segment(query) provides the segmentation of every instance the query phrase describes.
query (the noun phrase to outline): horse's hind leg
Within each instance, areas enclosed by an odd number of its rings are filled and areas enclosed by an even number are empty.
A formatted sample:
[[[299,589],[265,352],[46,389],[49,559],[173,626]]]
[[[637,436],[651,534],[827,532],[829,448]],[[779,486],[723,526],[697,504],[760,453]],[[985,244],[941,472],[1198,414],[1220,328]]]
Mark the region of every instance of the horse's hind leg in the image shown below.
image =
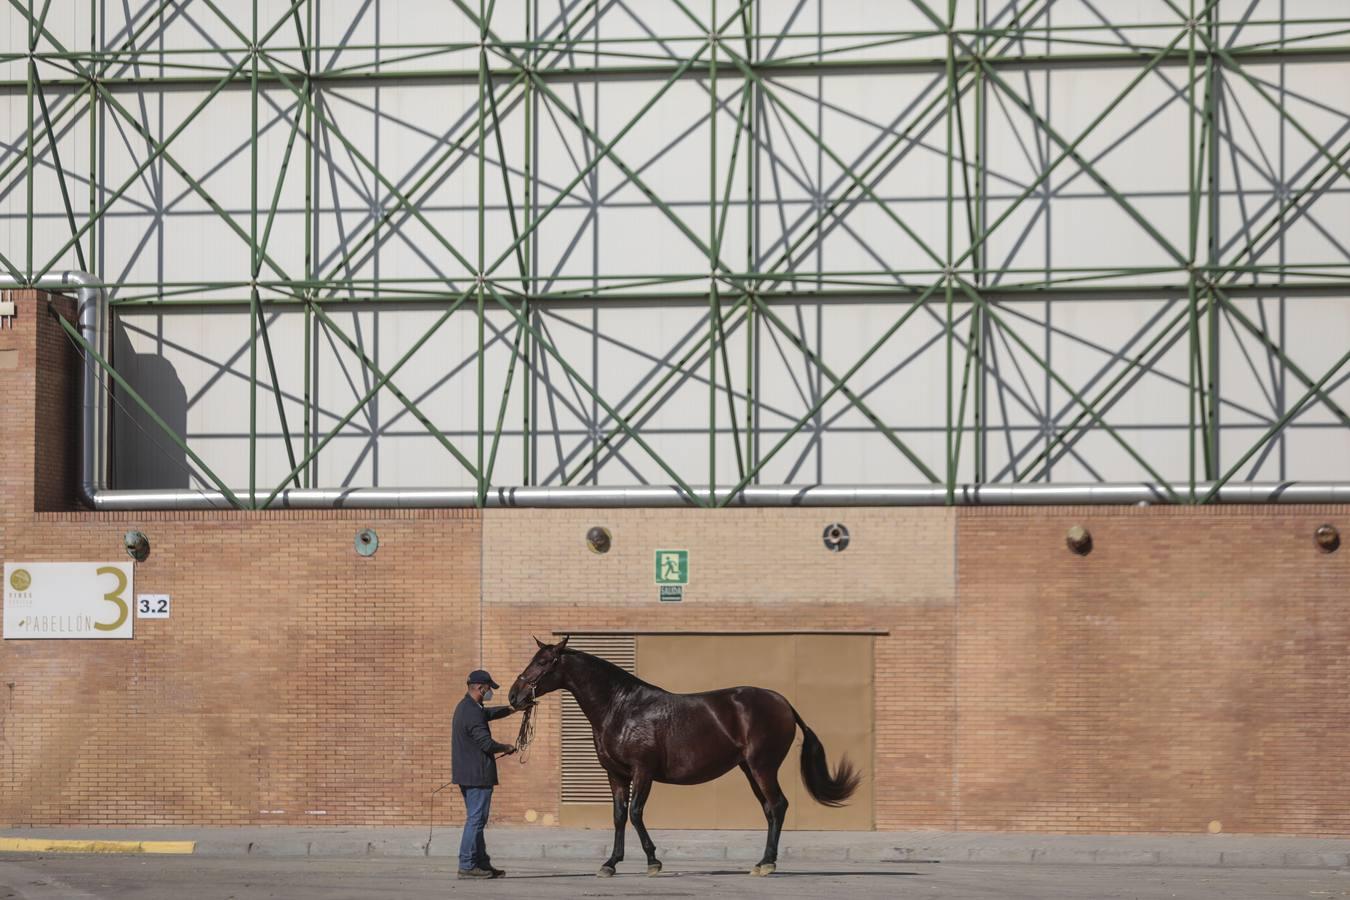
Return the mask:
[[[613,803],[615,834],[612,854],[596,874],[600,877],[612,877],[615,873],[617,865],[624,857],[625,834],[629,809],[628,786],[625,780],[608,772],[610,785],[613,793]]]
[[[632,783],[630,809],[631,820],[637,833],[648,862],[648,875],[656,875],[662,870],[662,864],[656,857],[656,848],[644,824],[645,803],[649,795],[653,780],[649,774],[635,770]]]
[[[782,791],[777,778],[777,765],[768,765],[743,762],[740,767],[747,777],[756,797],[760,801],[766,817],[768,828],[765,853],[760,862],[753,867],[750,875],[769,875],[775,871],[779,839],[788,807],[788,802]]]

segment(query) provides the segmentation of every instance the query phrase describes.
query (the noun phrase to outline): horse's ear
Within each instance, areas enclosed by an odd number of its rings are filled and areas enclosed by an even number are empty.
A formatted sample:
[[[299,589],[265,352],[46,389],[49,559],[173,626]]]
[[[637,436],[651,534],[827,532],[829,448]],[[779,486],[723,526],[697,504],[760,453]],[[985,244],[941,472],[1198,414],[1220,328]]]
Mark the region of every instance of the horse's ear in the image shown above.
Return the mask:
[[[536,637],[532,635],[533,638],[540,649],[544,649],[547,646]]]
[[[556,645],[558,650],[562,650],[566,646],[569,639],[571,635],[567,635]]]

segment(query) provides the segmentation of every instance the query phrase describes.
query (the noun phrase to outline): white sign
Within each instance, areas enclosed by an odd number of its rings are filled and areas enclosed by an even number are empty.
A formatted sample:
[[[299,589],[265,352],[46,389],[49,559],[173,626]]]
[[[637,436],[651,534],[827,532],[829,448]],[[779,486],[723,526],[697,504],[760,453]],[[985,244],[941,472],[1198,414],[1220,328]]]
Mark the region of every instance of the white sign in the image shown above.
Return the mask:
[[[170,618],[170,595],[162,594],[138,594],[137,599],[136,618]]]
[[[81,562],[77,563],[4,563],[3,639],[129,639],[133,637],[131,605],[134,565],[130,562]]]

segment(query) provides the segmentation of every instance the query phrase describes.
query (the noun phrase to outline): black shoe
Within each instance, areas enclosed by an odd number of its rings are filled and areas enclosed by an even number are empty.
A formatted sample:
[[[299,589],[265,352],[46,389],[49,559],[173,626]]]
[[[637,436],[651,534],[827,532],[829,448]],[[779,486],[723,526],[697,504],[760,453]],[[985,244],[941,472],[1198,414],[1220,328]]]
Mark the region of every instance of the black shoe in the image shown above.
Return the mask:
[[[475,868],[485,870],[491,873],[493,878],[500,878],[505,876],[505,871],[492,865],[490,859],[483,858],[475,863]]]
[[[459,869],[456,876],[461,879],[471,878],[484,879],[489,879],[497,877],[492,870],[478,868],[477,867],[470,869]]]

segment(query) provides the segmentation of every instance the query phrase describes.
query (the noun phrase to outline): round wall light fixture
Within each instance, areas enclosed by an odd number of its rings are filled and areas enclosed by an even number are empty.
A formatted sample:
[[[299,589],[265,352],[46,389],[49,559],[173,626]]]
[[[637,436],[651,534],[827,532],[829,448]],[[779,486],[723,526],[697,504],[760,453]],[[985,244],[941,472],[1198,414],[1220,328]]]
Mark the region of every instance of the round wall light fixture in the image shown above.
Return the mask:
[[[150,544],[147,537],[141,531],[127,531],[124,536],[124,547],[129,557],[138,562],[146,561],[150,553]]]
[[[1066,535],[1066,544],[1072,553],[1081,556],[1087,556],[1093,549],[1093,539],[1091,533],[1085,528],[1077,525],[1070,528]]]
[[[1330,524],[1323,524],[1315,530],[1315,541],[1319,549],[1325,553],[1331,553],[1339,549],[1341,541],[1338,529]]]
[[[379,545],[379,541],[378,536],[374,529],[366,528],[358,531],[355,536],[354,541],[354,546],[356,551],[360,556],[367,557],[373,556],[377,550]]]
[[[587,531],[586,542],[588,549],[592,552],[598,554],[606,554],[612,547],[612,536],[609,530],[600,526],[594,526]]]
[[[822,537],[824,545],[830,552],[841,552],[847,548],[850,542],[850,535],[846,526],[841,523],[832,523],[825,527]]]

